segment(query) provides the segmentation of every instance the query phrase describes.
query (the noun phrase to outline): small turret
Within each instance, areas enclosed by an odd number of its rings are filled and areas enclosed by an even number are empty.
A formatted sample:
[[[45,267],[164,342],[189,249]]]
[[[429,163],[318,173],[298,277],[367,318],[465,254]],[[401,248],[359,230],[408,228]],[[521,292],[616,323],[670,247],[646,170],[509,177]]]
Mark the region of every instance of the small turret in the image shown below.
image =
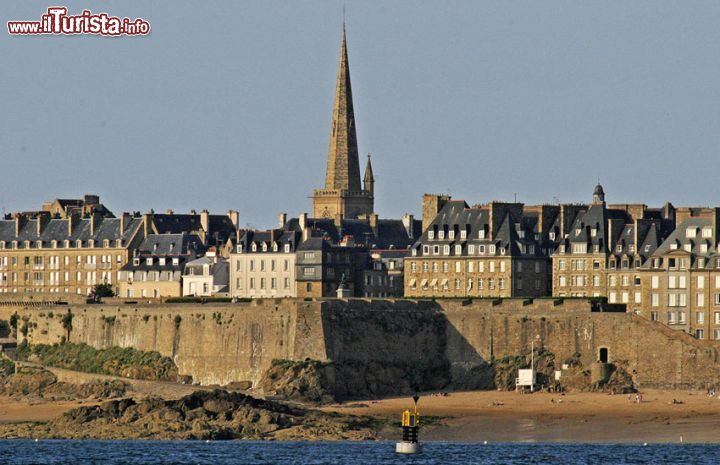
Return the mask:
[[[605,195],[604,190],[601,184],[597,183],[593,192],[593,203],[599,204],[604,203],[605,203]]]
[[[364,190],[370,193],[370,195],[374,196],[374,176],[372,167],[371,162],[371,155],[372,154],[368,153],[367,158],[367,162],[364,175]]]

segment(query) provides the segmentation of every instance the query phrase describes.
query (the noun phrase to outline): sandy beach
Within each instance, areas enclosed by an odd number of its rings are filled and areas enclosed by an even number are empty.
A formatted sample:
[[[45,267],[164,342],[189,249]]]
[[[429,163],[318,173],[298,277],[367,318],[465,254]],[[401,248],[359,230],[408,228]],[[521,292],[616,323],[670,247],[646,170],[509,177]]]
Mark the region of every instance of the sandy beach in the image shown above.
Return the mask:
[[[432,417],[422,432],[422,439],[435,441],[492,442],[520,441],[529,442],[720,442],[720,397],[710,397],[704,392],[646,390],[642,392],[644,402],[636,404],[634,395],[611,395],[600,393],[570,393],[563,396],[549,393],[520,394],[513,392],[484,391],[451,393],[447,396],[423,395],[419,402],[420,415]],[[412,408],[412,398],[394,398],[377,401],[361,401],[331,406],[325,409],[348,413],[365,414],[397,419],[404,408]],[[395,439],[399,433],[399,429],[384,432],[389,439]]]

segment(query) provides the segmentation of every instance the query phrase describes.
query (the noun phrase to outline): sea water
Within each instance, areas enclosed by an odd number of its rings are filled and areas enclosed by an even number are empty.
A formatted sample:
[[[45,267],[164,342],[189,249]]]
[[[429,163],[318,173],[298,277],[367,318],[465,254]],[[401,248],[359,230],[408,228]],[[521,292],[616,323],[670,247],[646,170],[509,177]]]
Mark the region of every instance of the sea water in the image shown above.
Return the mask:
[[[720,464],[720,445],[676,444],[560,444],[556,443],[536,444],[510,443],[486,444],[468,444],[435,442],[423,444],[423,454],[411,456],[396,455],[393,442],[271,442],[225,441],[202,442],[198,441],[84,441],[62,440],[0,440],[0,463],[17,465],[34,464],[96,464],[111,465],[194,464],[223,465],[227,464],[338,465],[350,464],[409,465],[536,464],[578,465],[583,464]]]

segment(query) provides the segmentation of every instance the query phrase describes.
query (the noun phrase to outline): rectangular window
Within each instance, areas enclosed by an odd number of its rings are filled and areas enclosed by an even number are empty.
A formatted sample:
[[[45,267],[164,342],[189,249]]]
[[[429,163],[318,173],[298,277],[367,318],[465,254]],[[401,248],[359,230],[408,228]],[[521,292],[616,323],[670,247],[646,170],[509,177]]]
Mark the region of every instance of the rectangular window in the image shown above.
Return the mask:
[[[704,324],[704,312],[696,312],[696,323],[699,324]]]
[[[656,311],[651,311],[650,313],[650,317],[651,321],[658,321],[658,312]]]
[[[660,303],[659,302],[659,294],[655,293],[654,292],[651,296],[651,303],[652,307],[659,307]]]
[[[304,276],[309,277],[314,277],[315,275],[315,268],[313,267],[305,267],[304,266],[303,271]]]
[[[704,288],[704,276],[698,276],[697,279],[697,288],[700,289]]]
[[[654,289],[658,289],[659,287],[659,276],[655,275],[651,277],[651,288]]]
[[[705,306],[704,305],[704,294],[702,293],[697,293],[696,296],[696,306],[701,307]]]

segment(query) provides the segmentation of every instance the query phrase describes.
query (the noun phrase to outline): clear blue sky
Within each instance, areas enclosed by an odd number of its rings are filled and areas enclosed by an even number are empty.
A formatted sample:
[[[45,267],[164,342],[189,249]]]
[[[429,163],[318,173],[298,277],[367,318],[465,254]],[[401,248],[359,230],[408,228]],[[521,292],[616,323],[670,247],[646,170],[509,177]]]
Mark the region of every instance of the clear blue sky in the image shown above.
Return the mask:
[[[599,177],[611,202],[673,203],[677,205],[720,205],[717,178],[720,162],[720,1],[651,1],[483,2],[470,0],[426,2],[346,1],[347,32],[360,152],[372,152],[377,183],[376,210],[385,218],[418,211],[423,192],[448,192],[471,203],[518,198],[525,203],[587,201]],[[105,2],[40,2],[23,0],[2,3],[0,114],[0,207],[9,212],[37,208],[42,201],[97,192],[115,213],[134,210],[239,209],[243,226],[270,227],[281,210],[293,215],[311,209],[310,192],[323,184],[344,2],[328,1],[239,2],[139,1]],[[9,37],[4,25],[7,20],[35,19],[54,4],[67,4],[72,14],[86,8],[150,21],[153,33],[145,38],[59,37]]]

